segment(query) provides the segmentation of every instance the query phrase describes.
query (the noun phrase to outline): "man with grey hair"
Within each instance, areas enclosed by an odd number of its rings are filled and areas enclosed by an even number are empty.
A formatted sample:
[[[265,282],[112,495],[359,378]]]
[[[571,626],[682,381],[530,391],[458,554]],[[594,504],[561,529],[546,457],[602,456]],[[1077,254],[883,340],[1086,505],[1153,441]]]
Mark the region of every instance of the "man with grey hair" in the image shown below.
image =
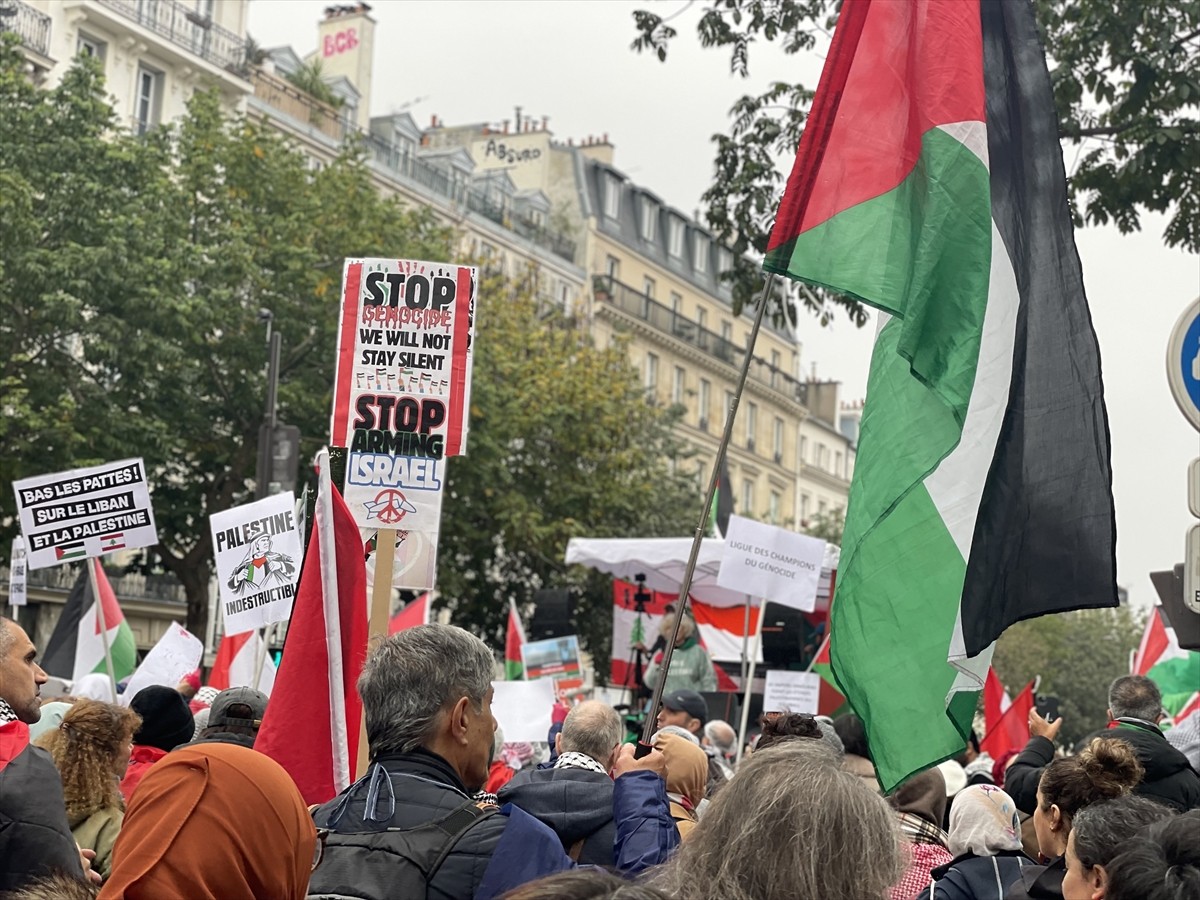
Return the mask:
[[[555,741],[557,758],[552,768],[522,769],[499,793],[500,803],[512,802],[553,829],[570,857],[578,862],[612,867],[615,863],[614,852],[615,825],[613,819],[613,782],[608,773],[615,765],[625,731],[621,718],[615,710],[600,701],[586,701],[571,708]]]
[[[308,897],[370,900],[389,898],[450,898],[493,897],[524,883],[574,866],[554,832],[518,807],[478,804],[470,798],[486,781],[496,726],[491,707],[494,658],[487,646],[472,634],[453,626],[430,624],[407,629],[388,638],[370,653],[359,680],[372,766],[360,780],[314,812],[315,825],[323,832],[323,855],[310,880]],[[664,861],[677,842],[665,792],[661,754],[635,761],[630,747],[615,760],[612,813],[615,823],[613,858],[617,867],[630,874]]]
[[[1134,792],[1182,812],[1200,807],[1200,777],[1183,754],[1170,744],[1159,727],[1163,714],[1161,693],[1156,683],[1145,676],[1127,675],[1114,679],[1109,689],[1108,726],[1081,739],[1076,747],[1085,747],[1096,737],[1117,738],[1131,745],[1145,771],[1143,780],[1133,788]],[[1059,721],[1047,722],[1035,709],[1030,712],[1030,741],[1005,773],[1005,789],[1023,811],[1032,812],[1037,803],[1036,793],[1042,770],[1054,757],[1053,739],[1058,733]]]
[[[733,760],[736,754],[737,733],[729,723],[722,720],[716,719],[704,723],[700,744],[710,758],[715,760],[728,780],[733,774]]]

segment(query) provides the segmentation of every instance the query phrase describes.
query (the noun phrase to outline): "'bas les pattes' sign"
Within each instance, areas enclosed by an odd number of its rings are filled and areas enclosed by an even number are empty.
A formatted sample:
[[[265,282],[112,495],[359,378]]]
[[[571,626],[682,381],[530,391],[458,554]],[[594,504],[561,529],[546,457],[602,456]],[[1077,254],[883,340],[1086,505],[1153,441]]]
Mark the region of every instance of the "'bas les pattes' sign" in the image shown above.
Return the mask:
[[[331,444],[348,448],[344,497],[359,526],[369,529],[394,529],[410,542],[426,544],[432,557],[439,525],[446,458],[465,453],[469,411],[476,269],[467,266],[388,259],[352,259],[346,261],[331,427]]]
[[[26,539],[28,568],[37,569],[126,549],[141,548],[158,544],[143,460],[139,458],[30,478],[13,482],[22,532]]]
[[[302,539],[294,513],[295,501],[292,492],[286,492],[214,514],[210,518],[225,634],[234,635],[289,618],[299,578],[302,549]]]

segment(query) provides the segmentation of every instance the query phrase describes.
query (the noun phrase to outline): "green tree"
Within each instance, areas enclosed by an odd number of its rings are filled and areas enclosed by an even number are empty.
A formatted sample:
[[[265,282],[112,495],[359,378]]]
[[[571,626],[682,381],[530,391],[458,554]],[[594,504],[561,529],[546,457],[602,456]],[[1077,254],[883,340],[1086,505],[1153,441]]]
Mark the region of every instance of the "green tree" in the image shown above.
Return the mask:
[[[803,527],[803,531],[809,535],[840,546],[844,529],[845,519],[844,507],[837,507],[831,510],[819,512],[809,520],[807,525]]]
[[[993,662],[994,668],[1011,695],[1015,695],[1028,682],[1040,676],[1039,692],[1058,697],[1063,723],[1060,739],[1066,746],[1104,726],[1108,687],[1114,678],[1129,673],[1130,653],[1138,646],[1145,620],[1126,607],[1077,611],[1020,622],[1008,629],[998,642]]]
[[[485,277],[478,298],[468,455],[449,461],[439,543],[438,590],[455,621],[499,643],[511,595],[523,603],[539,588],[572,586],[578,590],[576,621],[584,644],[604,666],[611,636],[611,581],[564,565],[565,548],[570,537],[645,537],[686,535],[694,526],[702,498],[693,474],[684,474],[685,463],[672,472],[670,460],[683,454],[672,435],[673,411],[650,405],[622,344],[598,349],[576,324],[540,307],[523,285]]]
[[[430,259],[446,258],[451,234],[426,212],[405,210],[376,191],[362,160],[351,151],[314,174],[302,155],[260,122],[223,116],[215,92],[197,92],[184,119],[141,140],[117,129],[97,69],[80,61],[52,92],[31,87],[23,75],[21,58],[9,47],[0,51],[0,128],[6,139],[0,162],[0,272],[0,342],[6,414],[0,428],[0,494],[10,498],[13,478],[130,456],[144,456],[150,476],[160,542],[143,565],[172,571],[187,589],[189,629],[203,632],[212,559],[208,515],[249,500],[264,402],[266,347],[258,310],[270,309],[283,338],[279,418],[302,428],[302,459],[327,439],[342,258],[391,254]]]
[[[1166,244],[1200,251],[1200,0],[1034,0],[1036,16],[1048,54],[1062,137],[1068,146],[1069,189],[1079,223],[1115,223],[1122,232],[1138,231],[1143,210],[1167,213]],[[745,95],[732,106],[730,133],[716,136],[713,185],[704,195],[708,219],[716,234],[735,250],[736,268],[729,273],[737,306],[757,298],[763,278],[758,266],[816,86],[776,81],[760,93]],[[727,49],[733,74],[749,77],[751,48],[758,42],[775,43],[788,55],[813,50],[830,35],[840,3],[835,0],[704,0],[695,31],[702,47]],[[664,62],[677,31],[670,23],[680,11],[665,17],[649,11],[636,11],[634,50],[654,52]],[[866,322],[863,305],[839,295],[825,298],[793,284],[791,299],[824,314],[826,299],[843,308],[857,325]]]

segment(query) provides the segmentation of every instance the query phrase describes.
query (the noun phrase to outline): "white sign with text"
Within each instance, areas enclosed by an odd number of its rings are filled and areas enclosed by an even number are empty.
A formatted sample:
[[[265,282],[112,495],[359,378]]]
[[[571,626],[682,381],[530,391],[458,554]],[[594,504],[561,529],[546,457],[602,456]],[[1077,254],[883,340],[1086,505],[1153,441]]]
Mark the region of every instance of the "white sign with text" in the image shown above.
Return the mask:
[[[196,670],[200,663],[204,649],[201,641],[177,623],[173,622],[130,678],[125,690],[120,696],[119,702],[127,707],[139,691],[147,687],[159,685],[175,688],[186,675]]]
[[[735,515],[730,518],[724,554],[717,580],[719,586],[807,612],[814,611],[826,545],[825,541]]]
[[[818,713],[820,674],[810,672],[768,670],[766,674],[762,712]]]
[[[552,710],[557,700],[553,680],[548,678],[531,681],[496,681],[492,683],[494,689],[492,712],[503,731],[505,742],[545,742],[552,722]]]

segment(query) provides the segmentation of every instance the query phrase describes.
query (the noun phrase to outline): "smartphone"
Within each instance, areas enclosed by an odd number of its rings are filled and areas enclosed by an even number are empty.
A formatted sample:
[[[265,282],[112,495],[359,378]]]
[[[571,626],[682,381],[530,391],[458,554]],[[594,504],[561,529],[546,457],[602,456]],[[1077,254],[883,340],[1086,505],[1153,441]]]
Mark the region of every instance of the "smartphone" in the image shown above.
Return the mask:
[[[1050,723],[1058,719],[1060,714],[1060,700],[1055,696],[1043,694],[1037,694],[1035,697],[1035,708],[1040,715]]]

